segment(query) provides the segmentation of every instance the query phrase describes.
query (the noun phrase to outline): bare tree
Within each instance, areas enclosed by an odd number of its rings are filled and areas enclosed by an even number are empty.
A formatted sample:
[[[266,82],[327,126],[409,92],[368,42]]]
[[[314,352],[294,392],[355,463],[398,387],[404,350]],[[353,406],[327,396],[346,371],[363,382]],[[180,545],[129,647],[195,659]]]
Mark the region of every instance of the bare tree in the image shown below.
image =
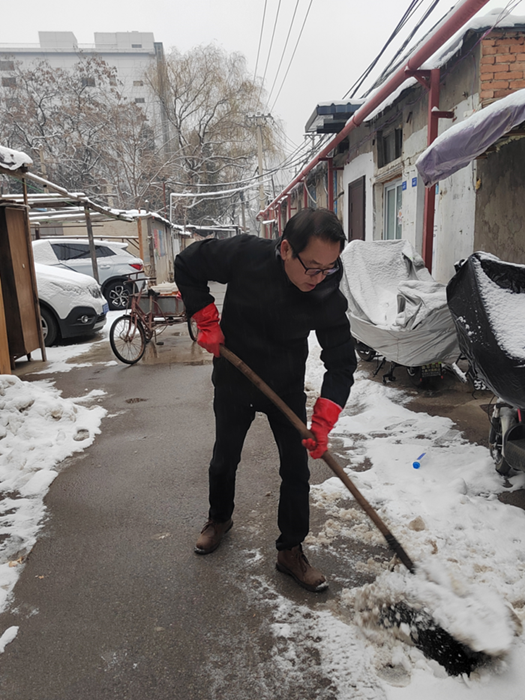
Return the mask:
[[[123,96],[114,68],[97,56],[85,57],[79,56],[79,60],[71,70],[52,68],[46,60],[26,67],[17,62],[10,86],[4,87],[0,102],[0,143],[29,153],[44,176],[71,190],[83,191],[93,196],[115,198],[117,207],[139,207],[145,198],[160,206],[161,200],[152,183],[160,178],[167,164],[157,145],[155,136],[143,110]]]
[[[255,129],[246,117],[263,110],[264,105],[261,87],[248,76],[245,59],[240,53],[228,53],[214,45],[196,47],[184,54],[174,48],[166,58],[166,73],[160,81],[158,72],[151,71],[148,77],[150,85],[163,103],[165,112],[170,123],[174,164],[169,182],[174,191],[191,192],[196,196],[182,200],[176,215],[180,222],[204,223],[219,222],[233,218],[240,201],[239,195],[215,199],[197,197],[199,192],[233,188],[257,173],[257,139]],[[263,131],[264,150],[272,155],[278,147],[276,137],[267,126]]]

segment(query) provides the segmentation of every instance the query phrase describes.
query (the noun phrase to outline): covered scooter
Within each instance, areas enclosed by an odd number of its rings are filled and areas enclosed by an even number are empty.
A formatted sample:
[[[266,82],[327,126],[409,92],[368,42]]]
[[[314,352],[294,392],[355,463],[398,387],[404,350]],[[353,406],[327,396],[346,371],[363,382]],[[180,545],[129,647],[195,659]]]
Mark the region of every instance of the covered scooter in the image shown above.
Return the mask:
[[[472,371],[499,399],[490,412],[489,447],[498,472],[505,475],[512,469],[525,472],[525,266],[502,261],[494,255],[476,251],[459,266],[457,273],[450,281],[447,287],[448,304],[456,327],[461,351],[468,361]]]
[[[348,314],[359,354],[364,359],[370,359],[379,354],[392,363],[392,367],[399,365],[406,366],[410,375],[418,381],[433,374],[442,374],[442,363],[451,364],[457,360],[460,354],[453,320],[447,305],[445,285],[436,282],[425,267],[423,260],[407,240],[371,241],[354,240],[348,244],[341,256],[345,273],[341,282],[341,289],[348,301]]]

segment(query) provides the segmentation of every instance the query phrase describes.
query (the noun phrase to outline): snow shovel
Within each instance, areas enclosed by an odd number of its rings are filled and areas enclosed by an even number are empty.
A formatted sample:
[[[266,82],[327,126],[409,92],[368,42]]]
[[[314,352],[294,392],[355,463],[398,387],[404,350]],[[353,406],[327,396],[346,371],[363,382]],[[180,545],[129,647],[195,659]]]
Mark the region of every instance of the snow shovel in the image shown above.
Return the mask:
[[[475,651],[455,639],[443,628],[434,621],[428,613],[412,609],[406,603],[400,603],[393,606],[384,606],[380,620],[385,627],[399,626],[403,624],[409,625],[411,640],[426,656],[439,662],[450,675],[470,674],[472,670],[490,658],[487,654]],[[328,449],[321,458],[344,484],[357,502],[381,532],[390,548],[412,574],[416,571],[414,564],[402,546],[375,510],[358,489]],[[219,353],[250,380],[290,421],[297,429],[303,438],[316,438],[301,420],[264,381],[237,356],[222,344]]]

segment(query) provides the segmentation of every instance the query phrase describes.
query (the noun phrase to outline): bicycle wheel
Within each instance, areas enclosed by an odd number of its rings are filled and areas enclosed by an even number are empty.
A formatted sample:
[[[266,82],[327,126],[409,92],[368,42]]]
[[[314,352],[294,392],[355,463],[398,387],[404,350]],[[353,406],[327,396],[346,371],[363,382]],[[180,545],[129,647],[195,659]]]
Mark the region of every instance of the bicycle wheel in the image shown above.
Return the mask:
[[[146,345],[145,333],[142,324],[138,321],[133,321],[131,315],[125,315],[117,318],[112,325],[109,334],[111,348],[118,359],[127,364],[133,364],[139,361],[144,353]]]
[[[196,322],[192,316],[187,319],[187,323],[189,335],[192,341],[195,342],[197,338],[198,332],[198,330]]]

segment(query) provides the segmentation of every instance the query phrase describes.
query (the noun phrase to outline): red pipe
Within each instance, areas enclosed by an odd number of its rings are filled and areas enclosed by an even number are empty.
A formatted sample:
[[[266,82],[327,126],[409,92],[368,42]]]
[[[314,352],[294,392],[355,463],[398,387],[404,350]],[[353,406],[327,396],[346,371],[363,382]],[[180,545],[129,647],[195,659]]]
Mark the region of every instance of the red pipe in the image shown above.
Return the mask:
[[[328,166],[327,171],[328,183],[327,190],[328,208],[333,212],[334,202],[334,177],[333,162],[333,158],[328,158]]]
[[[422,254],[425,264],[429,271],[432,272],[434,229],[435,201],[436,187],[425,188],[424,217],[423,246]],[[439,109],[440,77],[440,69],[430,70],[428,99],[427,134],[427,145],[430,145],[436,138],[438,134],[438,119],[434,109]]]
[[[440,24],[425,44],[410,57],[405,65],[400,67],[393,75],[351,118],[339,134],[332,139],[272,202],[265,210],[259,212],[259,216],[267,212],[269,208],[279,201],[297,184],[324,158],[355,128],[361,125],[365,118],[370,114],[407,79],[406,70],[412,71],[417,69],[427,60],[450,38],[483,7],[487,4],[488,0],[462,0],[453,14]]]

